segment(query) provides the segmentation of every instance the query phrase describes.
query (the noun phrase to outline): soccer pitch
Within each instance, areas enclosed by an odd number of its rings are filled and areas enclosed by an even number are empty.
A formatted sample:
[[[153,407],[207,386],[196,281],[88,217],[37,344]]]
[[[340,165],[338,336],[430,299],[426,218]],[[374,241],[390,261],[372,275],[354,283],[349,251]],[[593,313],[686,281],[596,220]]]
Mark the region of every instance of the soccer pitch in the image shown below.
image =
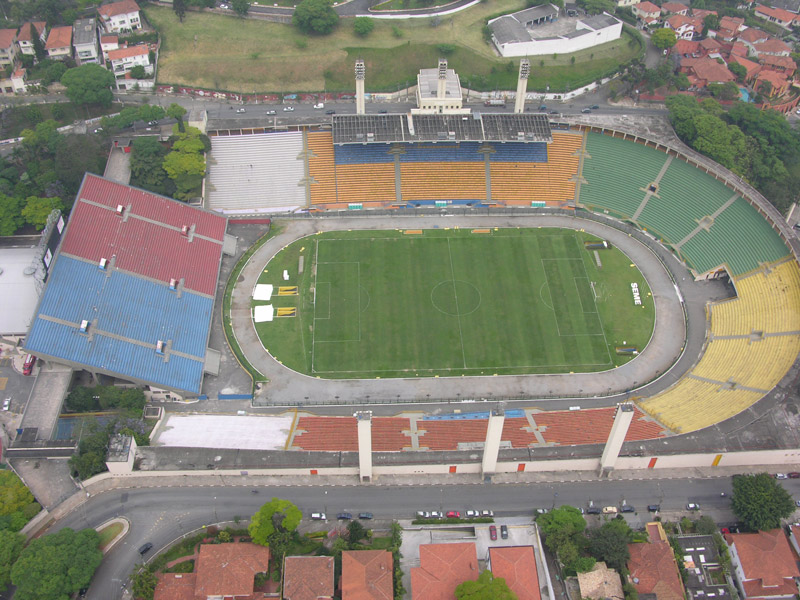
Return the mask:
[[[298,286],[298,295],[273,296],[271,302],[276,308],[297,308],[296,316],[255,325],[265,347],[285,365],[300,372],[325,378],[372,378],[606,371],[631,359],[616,354],[615,347],[625,345],[643,349],[652,334],[655,312],[646,281],[628,257],[616,249],[596,251],[602,266],[597,265],[594,251],[585,249],[583,241],[597,241],[595,237],[567,228],[514,229],[329,232],[301,239],[284,248],[268,264],[258,283]],[[635,305],[631,284],[637,283],[642,305]],[[284,270],[289,272],[288,282],[281,277]]]

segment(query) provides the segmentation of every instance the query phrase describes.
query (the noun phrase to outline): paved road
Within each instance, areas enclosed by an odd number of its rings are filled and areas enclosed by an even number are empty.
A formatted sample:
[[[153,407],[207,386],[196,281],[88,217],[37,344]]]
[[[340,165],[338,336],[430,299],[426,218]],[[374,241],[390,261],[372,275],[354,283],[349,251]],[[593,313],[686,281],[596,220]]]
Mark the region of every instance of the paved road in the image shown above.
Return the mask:
[[[148,540],[158,549],[180,536],[206,525],[251,515],[269,498],[276,496],[293,501],[307,514],[313,511],[324,511],[331,517],[343,510],[351,512],[369,511],[375,514],[374,527],[386,527],[389,519],[410,519],[415,510],[464,510],[470,508],[492,508],[498,519],[532,515],[535,508],[566,504],[585,507],[590,499],[599,506],[620,505],[623,500],[637,508],[637,514],[627,515],[633,527],[641,526],[652,517],[645,510],[647,504],[660,503],[664,519],[676,519],[684,515],[686,502],[698,502],[707,514],[722,524],[734,521],[727,498],[720,498],[720,492],[730,493],[730,481],[727,477],[707,479],[672,479],[629,481],[558,482],[517,484],[344,486],[329,485],[323,480],[316,486],[232,487],[171,487],[109,491],[93,497],[61,521],[53,529],[95,527],[114,517],[124,516],[131,522],[131,529],[126,538],[113,548],[98,570],[88,596],[90,600],[115,600],[122,596],[122,585],[139,559],[137,549]],[[783,484],[797,497],[800,493],[800,481],[789,480]],[[589,516],[590,524],[599,523],[599,518]]]
[[[538,216],[524,217],[515,215],[494,217],[398,218],[368,218],[290,221],[284,231],[256,251],[235,287],[232,302],[232,323],[241,348],[251,364],[271,381],[261,390],[271,404],[293,404],[300,400],[306,405],[343,400],[350,402],[379,399],[397,401],[432,398],[573,397],[592,396],[580,402],[597,406],[608,405],[610,400],[597,398],[619,392],[629,392],[668,370],[679,356],[684,345],[685,330],[683,316],[672,281],[660,261],[626,233],[595,222],[565,217]],[[656,326],[651,342],[638,358],[619,368],[598,373],[509,376],[482,376],[475,377],[406,379],[324,380],[300,375],[282,365],[265,351],[252,326],[250,306],[250,294],[270,257],[289,242],[320,230],[400,228],[430,228],[439,226],[482,227],[554,226],[582,228],[608,240],[631,256],[637,256],[637,263],[650,284],[657,311]],[[674,273],[685,297],[701,308],[706,300],[701,287],[693,282],[682,265],[660,248]],[[702,309],[689,312],[696,322],[688,328],[698,340],[692,349],[699,351],[705,329]],[[658,383],[665,388],[670,380]]]

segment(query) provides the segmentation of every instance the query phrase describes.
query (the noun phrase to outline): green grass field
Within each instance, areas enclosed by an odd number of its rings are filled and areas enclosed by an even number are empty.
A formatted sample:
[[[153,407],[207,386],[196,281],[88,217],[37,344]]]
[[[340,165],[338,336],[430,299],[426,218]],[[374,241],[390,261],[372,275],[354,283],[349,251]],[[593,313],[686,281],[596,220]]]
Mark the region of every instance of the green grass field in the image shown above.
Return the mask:
[[[584,249],[583,241],[596,239],[584,233],[560,229],[499,229],[486,234],[440,229],[412,236],[398,231],[332,232],[305,238],[287,246],[269,262],[259,282],[280,285],[299,285],[298,296],[272,296],[273,307],[297,307],[297,317],[276,317],[274,321],[255,325],[265,347],[285,365],[300,372],[326,378],[353,378],[575,372],[608,370],[630,359],[615,353],[615,346],[626,344],[643,349],[653,332],[654,309],[645,280],[627,256],[615,249],[598,251],[603,268],[596,266],[593,252]],[[638,283],[644,304],[635,307],[630,283]],[[287,283],[280,276],[285,268],[291,275]],[[298,277],[300,256],[304,267]]]

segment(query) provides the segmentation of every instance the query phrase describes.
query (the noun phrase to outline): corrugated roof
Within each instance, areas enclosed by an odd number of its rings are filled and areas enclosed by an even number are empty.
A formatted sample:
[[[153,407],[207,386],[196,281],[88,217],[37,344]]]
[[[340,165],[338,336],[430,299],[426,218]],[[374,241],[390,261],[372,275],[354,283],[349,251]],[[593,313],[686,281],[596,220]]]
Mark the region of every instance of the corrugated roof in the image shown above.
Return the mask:
[[[116,271],[106,272],[91,263],[60,255],[51,271],[46,289],[26,344],[27,350],[117,373],[122,377],[154,382],[165,387],[200,393],[204,357],[213,308],[213,299],[186,292],[179,296],[164,285]],[[167,362],[164,355],[155,352],[158,340],[171,343]],[[84,319],[90,322],[89,335],[80,333],[79,326]]]
[[[200,210],[177,201],[132,187],[117,183],[99,176],[87,173],[77,198],[88,200],[116,208],[120,204],[127,206],[132,203],[134,213],[148,219],[154,220],[165,225],[180,228],[184,225],[195,225],[195,233],[223,242],[227,222],[225,218],[213,213]]]
[[[54,27],[48,36],[45,47],[47,50],[54,49],[58,49],[68,47],[71,45],[72,37],[72,26],[63,26],[61,27]]]
[[[184,288],[212,296],[216,289],[218,266],[222,251],[222,243],[197,236],[190,237],[183,234],[180,228],[161,225],[148,220],[137,212],[140,208],[137,203],[124,218],[116,213],[116,208],[98,206],[80,199],[74,206],[70,234],[62,241],[61,252],[97,263],[102,258],[109,260],[115,255],[115,268],[168,283],[172,279],[184,279]]]

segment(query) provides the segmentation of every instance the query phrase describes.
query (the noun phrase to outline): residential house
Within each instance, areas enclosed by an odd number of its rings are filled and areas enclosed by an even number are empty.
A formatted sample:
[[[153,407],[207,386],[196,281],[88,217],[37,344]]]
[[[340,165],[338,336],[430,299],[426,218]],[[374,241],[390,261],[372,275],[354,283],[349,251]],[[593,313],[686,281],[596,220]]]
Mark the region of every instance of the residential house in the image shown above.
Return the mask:
[[[0,94],[4,96],[27,92],[27,87],[26,80],[27,74],[25,68],[19,67],[21,68],[16,69],[10,77],[0,81]]]
[[[794,522],[789,528],[789,539],[792,546],[797,554],[800,555],[800,525]]]
[[[641,1],[639,0],[617,0],[617,6],[620,7],[631,7],[639,3]]]
[[[606,563],[601,561],[596,563],[591,571],[577,574],[581,599],[597,600],[618,599],[624,598],[621,578],[615,570],[607,567]]]
[[[703,88],[712,83],[725,83],[731,81],[735,81],[735,76],[730,72],[725,64],[721,64],[714,59],[706,57],[696,59],[692,58],[682,59],[680,70],[686,74],[693,87],[699,88]]]
[[[669,17],[665,22],[666,26],[674,30],[677,38],[681,39],[692,40],[695,34],[702,32],[702,24],[699,30],[697,30],[695,20],[683,15],[677,14]]]
[[[365,550],[361,551],[342,551],[342,571],[340,580],[342,600],[394,600],[394,579],[393,574],[394,566],[392,554],[386,550]]]
[[[737,37],[739,33],[745,29],[744,23],[744,19],[736,17],[723,16],[720,20],[720,24],[717,33],[717,37],[726,41],[730,41]]]
[[[640,596],[644,594],[651,594],[655,596],[655,600],[684,600],[684,589],[673,550],[669,543],[665,532],[660,522],[652,522],[647,524],[648,542],[628,544],[630,557],[627,563],[631,581]]]
[[[752,45],[753,53],[760,58],[765,55],[782,56],[789,56],[791,53],[791,47],[783,41],[776,39],[770,39],[764,42],[756,43]]]
[[[140,65],[144,67],[147,73],[153,73],[153,68],[149,59],[149,47],[146,45],[137,45],[109,51],[108,58],[111,64],[111,71],[116,76],[123,76],[131,70],[135,66]]]
[[[465,581],[476,581],[479,575],[479,568],[475,543],[470,542],[423,544],[419,546],[419,558],[420,566],[411,568],[411,600],[453,600],[457,586]]]
[[[762,69],[757,75],[753,87],[758,92],[769,98],[776,98],[781,96],[786,93],[791,83],[785,74],[772,70]]]
[[[100,6],[98,10],[103,26],[107,33],[117,33],[140,29],[142,28],[139,5],[134,0],[120,0],[120,1]]]
[[[753,49],[741,41],[735,41],[731,46],[729,52],[730,56],[737,56],[745,58],[749,57]]]
[[[702,9],[693,8],[691,12],[691,16],[704,22],[705,17],[709,15],[713,15],[717,16],[718,15],[717,11]]]
[[[786,29],[790,29],[795,25],[800,25],[800,17],[796,14],[780,8],[775,8],[759,5],[754,10],[755,16],[780,26]]]
[[[661,14],[661,8],[651,2],[645,0],[632,7],[633,14],[640,20],[645,21],[648,19],[653,20],[658,20]]]
[[[798,588],[796,578],[800,577],[797,565],[787,538],[781,528],[768,531],[762,531],[755,533],[725,534],[724,537],[730,551],[731,560],[734,571],[734,579],[742,597],[746,599],[756,598],[768,600],[792,599],[798,594]]]
[[[689,12],[689,7],[683,4],[675,2],[666,2],[661,5],[661,10],[663,14],[679,14],[687,16]]]
[[[119,39],[117,35],[106,34],[100,36],[100,45],[103,56],[103,60],[104,62],[109,60],[108,55],[110,51],[119,49]]]
[[[16,58],[17,50],[17,46],[16,42],[17,38],[17,29],[0,29],[0,66],[6,66],[14,63]]]
[[[96,21],[93,17],[86,19],[77,19],[73,25],[73,43],[75,51],[75,58],[78,64],[98,63],[100,54],[98,45]]]
[[[749,27],[738,33],[737,40],[749,45],[766,41],[771,38],[767,33],[757,28]]]
[[[235,598],[239,600],[252,600],[263,597],[263,593],[255,592],[255,576],[260,573],[266,574],[269,569],[269,548],[250,543],[239,542],[223,544],[204,544],[200,545],[193,573],[167,573],[158,575],[158,583],[152,600],[189,600],[213,598]]]
[[[712,58],[722,57],[721,53],[723,49],[722,44],[713,38],[707,37],[699,43],[700,49],[703,56],[708,56]]]
[[[20,50],[23,54],[30,55],[35,55],[35,52],[33,44],[33,39],[31,35],[31,24],[35,29],[43,47],[46,40],[46,24],[43,20],[39,22],[28,22],[23,24],[20,28],[18,35],[17,42]]]
[[[502,547],[489,547],[489,560],[487,568],[491,570],[494,577],[503,578],[508,586],[516,595],[519,600],[541,600],[540,588],[533,546],[502,546]]]
[[[762,68],[759,64],[748,59],[732,54],[729,57],[729,63],[735,63],[739,64],[745,68],[747,72],[744,81],[746,83],[751,83]]]
[[[334,558],[329,556],[287,556],[284,560],[282,593],[284,600],[327,600],[333,598],[334,590]]]
[[[679,39],[671,49],[669,50],[670,54],[688,58],[697,58],[701,57],[701,51],[700,42],[688,40]]]
[[[45,48],[50,59],[62,60],[72,56],[72,27],[69,26],[53,27],[48,36]]]
[[[788,77],[792,77],[796,71],[797,65],[791,57],[785,56],[781,56],[765,55],[761,62],[764,69],[770,70],[781,73]]]

